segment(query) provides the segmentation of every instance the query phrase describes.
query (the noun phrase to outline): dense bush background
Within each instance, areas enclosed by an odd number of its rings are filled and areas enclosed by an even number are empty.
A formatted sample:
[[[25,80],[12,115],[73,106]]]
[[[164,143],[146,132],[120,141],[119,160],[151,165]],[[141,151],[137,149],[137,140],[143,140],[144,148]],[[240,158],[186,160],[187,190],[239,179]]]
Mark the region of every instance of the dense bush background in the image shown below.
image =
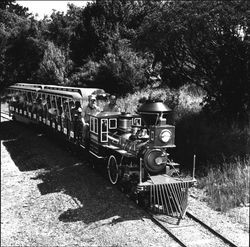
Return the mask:
[[[187,165],[192,163],[192,155],[196,154],[200,164],[204,166],[209,162],[214,164],[237,157],[243,157],[250,152],[249,136],[250,96],[249,63],[249,38],[247,0],[223,1],[152,1],[102,0],[89,3],[83,9],[69,4],[67,13],[55,12],[42,20],[36,20],[27,9],[12,0],[0,2],[0,91],[12,84],[19,82],[51,84],[102,88],[111,93],[117,94],[120,98],[118,102],[123,110],[135,112],[140,100],[150,97],[161,98],[174,110],[173,119],[176,125],[176,158]]]

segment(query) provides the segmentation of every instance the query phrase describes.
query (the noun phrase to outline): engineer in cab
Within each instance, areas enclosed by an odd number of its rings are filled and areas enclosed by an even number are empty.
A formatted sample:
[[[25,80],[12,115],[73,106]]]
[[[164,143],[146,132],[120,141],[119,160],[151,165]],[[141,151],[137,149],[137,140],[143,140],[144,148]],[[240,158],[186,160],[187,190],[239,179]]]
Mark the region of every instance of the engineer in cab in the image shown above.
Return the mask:
[[[104,106],[103,111],[104,112],[115,112],[120,113],[120,111],[121,111],[119,106],[117,105],[116,100],[117,100],[115,95],[111,95],[109,99],[110,102]]]

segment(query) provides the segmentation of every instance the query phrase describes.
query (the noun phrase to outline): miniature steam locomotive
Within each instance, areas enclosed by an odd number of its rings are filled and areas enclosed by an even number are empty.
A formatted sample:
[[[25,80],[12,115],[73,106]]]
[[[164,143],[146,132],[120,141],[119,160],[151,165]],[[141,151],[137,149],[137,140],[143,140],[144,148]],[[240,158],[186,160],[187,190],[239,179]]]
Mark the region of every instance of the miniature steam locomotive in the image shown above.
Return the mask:
[[[9,94],[20,99],[22,96],[27,101],[13,100],[10,101],[10,112],[17,120],[35,123],[50,129],[66,139],[85,149],[94,157],[102,161],[106,168],[109,180],[114,185],[116,184],[125,189],[135,196],[137,201],[141,204],[157,212],[180,217],[184,217],[187,207],[188,188],[195,182],[194,176],[191,178],[181,177],[179,171],[179,164],[175,163],[170,159],[169,150],[175,147],[175,126],[168,124],[168,117],[171,110],[162,102],[147,101],[138,110],[136,116],[129,113],[102,112],[97,115],[90,115],[90,124],[89,128],[88,141],[78,140],[76,143],[76,137],[78,134],[75,129],[73,119],[70,115],[70,102],[80,101],[82,107],[87,101],[87,96],[94,94],[105,99],[105,91],[98,89],[61,87],[55,86],[28,84],[22,83],[9,87]],[[46,99],[47,106],[37,107],[37,101],[38,97],[41,102]],[[49,106],[53,106],[57,110],[55,115],[49,111]]]
[[[187,202],[188,188],[194,182],[194,178],[190,179],[180,177],[178,164],[171,161],[167,150],[175,147],[175,126],[167,124],[167,118],[171,110],[166,105],[161,102],[147,102],[138,109],[138,115],[132,115],[128,113],[124,113],[117,115],[113,113],[103,113],[96,116],[90,116],[90,142],[89,151],[99,158],[107,160],[107,170],[109,179],[112,184],[127,184],[136,195],[139,202],[145,206],[151,207],[155,211],[166,213],[170,215],[178,215],[182,217],[185,213]]]

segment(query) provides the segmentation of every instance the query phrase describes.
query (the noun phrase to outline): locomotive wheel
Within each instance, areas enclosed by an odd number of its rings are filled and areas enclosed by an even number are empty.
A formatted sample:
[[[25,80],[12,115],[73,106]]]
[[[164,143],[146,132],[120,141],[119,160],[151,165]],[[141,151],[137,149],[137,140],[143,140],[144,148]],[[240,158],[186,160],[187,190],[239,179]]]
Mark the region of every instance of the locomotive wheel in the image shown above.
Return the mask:
[[[119,173],[117,161],[115,156],[111,155],[110,156],[108,160],[107,170],[109,179],[110,181],[113,185],[117,184],[119,176]]]

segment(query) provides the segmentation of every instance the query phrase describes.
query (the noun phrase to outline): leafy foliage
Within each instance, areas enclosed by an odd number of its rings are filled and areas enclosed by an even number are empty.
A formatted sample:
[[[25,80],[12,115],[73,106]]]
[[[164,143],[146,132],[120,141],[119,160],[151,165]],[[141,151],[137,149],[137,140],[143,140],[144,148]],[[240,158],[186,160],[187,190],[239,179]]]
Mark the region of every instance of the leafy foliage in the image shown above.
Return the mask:
[[[14,2],[17,2],[14,0],[2,0],[0,3],[0,9],[5,10],[6,10],[10,13],[15,13],[15,14],[20,16],[27,17],[31,15],[32,14],[28,13],[28,8],[22,6]]]
[[[18,32],[13,32],[9,39],[10,43],[6,49],[5,56],[6,76],[12,83],[17,82],[24,81],[22,82],[28,81],[32,81],[34,72],[36,72],[43,57],[45,46],[44,40],[40,38],[39,32],[37,27],[37,23],[33,20],[27,22],[21,23],[21,30]],[[19,48],[22,47],[22,49]]]
[[[0,74],[1,86],[18,81],[31,81],[38,80],[52,84],[65,83],[69,85],[98,86],[115,93],[124,94],[134,91],[153,82],[152,78],[159,78],[158,83],[174,88],[187,84],[197,85],[207,92],[204,100],[204,108],[208,113],[231,121],[235,120],[243,125],[248,124],[250,99],[249,74],[249,41],[247,41],[247,1],[243,0],[217,1],[136,1],[114,0],[97,1],[89,3],[83,9],[69,4],[67,14],[55,11],[51,16],[39,21],[29,16],[27,9],[11,1],[1,1],[0,8],[0,48]]]
[[[37,81],[38,81],[43,84],[51,84],[51,81],[53,81],[55,85],[60,84],[64,84],[68,81],[66,80],[69,69],[72,64],[70,60],[67,60],[65,55],[64,55],[63,51],[58,48],[51,42],[47,42],[47,47],[44,53],[43,59],[40,63],[39,69],[38,70],[36,76]]]
[[[89,60],[88,62],[83,65],[83,66],[78,68],[70,77],[68,84],[69,85],[73,86],[77,86],[86,87],[87,85],[92,87],[96,86],[95,83],[95,79],[97,75],[99,66],[99,63]]]
[[[33,66],[28,59],[29,49],[35,46],[33,40],[27,40],[33,31],[33,24],[31,20],[24,18],[19,16],[14,13],[10,13],[9,11],[0,9],[0,35],[1,39],[0,46],[0,69],[0,83],[1,81],[0,87],[1,89],[5,87],[10,83],[14,83],[14,81],[23,79],[25,73],[29,73]],[[16,66],[18,66],[20,70],[21,78],[18,77],[19,71]],[[20,64],[21,60],[25,63],[27,63],[26,65]],[[30,50],[31,53],[36,51]],[[27,64],[27,68],[23,68],[26,66]]]
[[[206,101],[210,111],[221,113],[224,112],[227,117],[231,119],[238,117],[239,120],[247,120],[246,107],[249,103],[249,93],[247,75],[249,60],[249,43],[244,40],[246,33],[246,12],[247,8],[246,1],[230,1],[226,2],[214,1],[210,2],[198,1],[187,1],[183,2],[175,1],[177,2],[167,3],[163,6],[159,16],[156,12],[149,16],[142,27],[137,39],[137,45],[147,51],[153,51],[155,62],[162,62],[162,69],[161,74],[164,82],[170,86],[178,87],[187,83],[194,83],[204,89],[207,93]]]
[[[106,54],[101,62],[100,60],[100,65],[96,79],[97,82],[100,87],[104,88],[110,92],[120,95],[124,95],[125,93],[132,92],[137,89],[146,85],[145,69],[148,65],[147,60],[143,59],[140,55],[136,53],[130,48],[127,40],[119,40],[113,52]]]

